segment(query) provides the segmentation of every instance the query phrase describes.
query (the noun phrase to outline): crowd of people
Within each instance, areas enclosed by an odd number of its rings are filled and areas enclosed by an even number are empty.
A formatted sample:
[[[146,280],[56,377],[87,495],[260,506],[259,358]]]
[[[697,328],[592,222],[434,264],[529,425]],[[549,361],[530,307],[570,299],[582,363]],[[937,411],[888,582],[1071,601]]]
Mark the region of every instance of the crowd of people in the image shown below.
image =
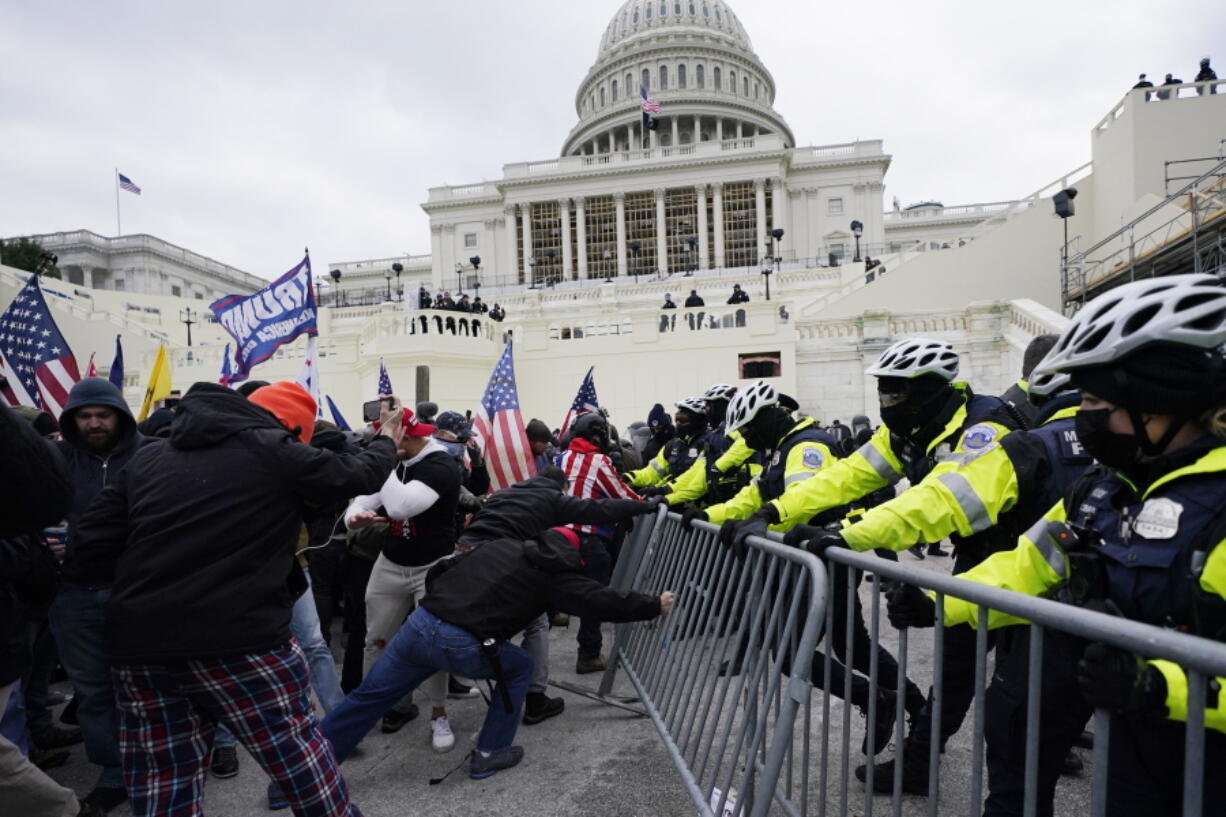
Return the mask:
[[[1210,65],[1210,58],[1206,56],[1200,60],[1198,72],[1192,81],[1198,83],[1215,81],[1219,78]],[[1167,89],[1147,92],[1146,99],[1167,100],[1171,98],[1171,91]],[[1133,89],[1147,89],[1155,87],[1153,83],[1147,79],[1147,74],[1141,73]],[[1174,77],[1173,73],[1166,73],[1161,87],[1182,85],[1185,80]],[[1214,86],[1208,86],[1207,94],[1216,94],[1218,89]],[[1197,88],[1197,95],[1206,95],[1206,87]]]
[[[476,314],[488,314],[490,319],[499,322],[505,320],[506,312],[497,302],[490,308],[483,302],[479,294],[470,299],[468,295],[462,292],[457,293],[457,297],[453,297],[449,291],[440,291],[432,298],[424,286],[419,287],[418,296],[418,308],[452,311]]]
[[[0,409],[4,515],[0,519],[0,709],[19,690],[29,717],[0,733],[0,806],[20,815],[98,815],[128,803],[135,815],[198,814],[205,775],[237,775],[240,743],[268,776],[267,806],[305,815],[357,815],[340,765],[375,725],[392,734],[418,718],[417,687],[429,698],[428,738],[439,754],[456,748],[446,702],[481,695],[473,681],[492,682],[485,723],[463,764],[475,780],[512,768],[525,756],[516,731],[565,713],[565,700],[549,696],[550,628],[578,615],[576,673],[607,669],[601,622],[649,620],[672,609],[671,591],[620,592],[607,584],[633,518],[669,506],[687,528],[701,520],[719,526],[717,542],[739,556],[769,530],[825,559],[833,548],[947,557],[939,543],[952,541],[953,573],[972,581],[1089,607],[1215,639],[1226,637],[1226,533],[1226,289],[1211,275],[1184,275],[1124,285],[1085,306],[1062,335],[1040,336],[1026,350],[1021,380],[1000,396],[979,394],[959,378],[962,358],[946,341],[911,337],[888,346],[866,373],[876,380],[881,425],[863,415],[823,425],[772,384],[715,384],[618,431],[604,411],[584,411],[564,430],[534,418],[525,427],[536,475],[493,493],[484,448],[467,413],[380,397],[378,421],[356,434],[317,420],[313,398],[297,384],[250,381],[235,389],[198,382],[175,404],[138,425],[116,387],[96,377],[79,381],[60,416]],[[1044,641],[1038,814],[1052,814],[1056,781],[1079,762],[1072,752],[1096,706],[1112,711],[1107,814],[1178,813],[1189,680],[1179,666],[1050,630]],[[856,775],[875,792],[892,791],[896,761],[874,762],[890,741],[898,698],[909,721],[901,758],[903,791],[928,794],[928,745],[957,733],[974,699],[977,607],[947,595],[942,604],[907,584],[888,587],[888,618],[898,628],[945,626],[940,697],[904,676],[890,651],[868,637],[856,587],[861,579],[834,560],[833,639],[812,664],[813,684],[841,696],[850,676],[850,706],[877,715]],[[997,667],[986,694],[987,815],[1020,815],[1023,810],[1028,630],[994,610],[986,615]],[[76,742],[99,772],[95,785],[82,799],[43,773]],[[1226,702],[1209,679],[1205,765],[1213,770],[1226,759]],[[49,681],[59,664],[73,685],[72,729],[54,725]],[[1226,802],[1226,781],[1207,773],[1205,803]],[[748,657],[743,642],[719,674],[738,674]],[[339,628],[346,637],[340,673],[330,643]]]

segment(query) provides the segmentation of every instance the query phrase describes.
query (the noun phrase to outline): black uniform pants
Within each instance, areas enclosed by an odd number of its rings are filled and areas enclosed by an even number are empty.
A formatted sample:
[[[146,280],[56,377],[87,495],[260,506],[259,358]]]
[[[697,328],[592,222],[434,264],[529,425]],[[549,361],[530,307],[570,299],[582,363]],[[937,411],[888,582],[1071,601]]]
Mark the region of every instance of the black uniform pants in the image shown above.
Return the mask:
[[[1021,625],[1000,630],[996,652],[996,668],[985,698],[985,732],[989,790],[984,809],[985,817],[1019,817],[1023,815],[1030,627]],[[1052,817],[1055,791],[1063,761],[1094,712],[1078,691],[1075,669],[1087,643],[1081,638],[1046,629],[1043,638],[1037,793],[1037,814],[1041,817]]]
[[[1163,720],[1153,716],[1117,716],[1112,716],[1106,812],[1113,817],[1177,817],[1182,814],[1185,726],[1181,723]],[[1203,814],[1207,817],[1224,813],[1226,804],[1226,734],[1206,728],[1205,738]]]
[[[375,563],[352,554],[348,554],[343,586],[346,630],[347,634],[342,670],[341,686],[346,695],[362,682],[366,634],[366,612],[365,599],[366,589]]]

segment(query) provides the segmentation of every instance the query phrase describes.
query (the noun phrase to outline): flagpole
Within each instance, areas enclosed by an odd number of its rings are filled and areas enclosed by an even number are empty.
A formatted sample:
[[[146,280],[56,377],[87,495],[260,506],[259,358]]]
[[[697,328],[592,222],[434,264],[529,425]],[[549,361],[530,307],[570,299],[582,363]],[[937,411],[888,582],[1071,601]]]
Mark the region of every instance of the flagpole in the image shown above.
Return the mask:
[[[116,200],[116,210],[117,230],[116,237],[119,237],[122,233],[121,229],[120,210],[120,201],[118,177],[118,172],[117,167],[113,169],[114,173],[115,192]]]

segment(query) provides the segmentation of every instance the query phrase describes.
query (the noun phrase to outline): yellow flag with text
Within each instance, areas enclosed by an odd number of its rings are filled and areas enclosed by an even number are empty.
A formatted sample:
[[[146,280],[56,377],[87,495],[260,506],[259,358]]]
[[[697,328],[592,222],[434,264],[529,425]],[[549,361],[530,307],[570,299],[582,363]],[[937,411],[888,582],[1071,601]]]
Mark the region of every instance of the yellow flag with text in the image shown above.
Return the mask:
[[[169,396],[172,389],[172,376],[170,364],[164,343],[159,348],[155,359],[146,390],[143,403],[138,416],[138,422],[146,419],[151,410],[154,403]]]

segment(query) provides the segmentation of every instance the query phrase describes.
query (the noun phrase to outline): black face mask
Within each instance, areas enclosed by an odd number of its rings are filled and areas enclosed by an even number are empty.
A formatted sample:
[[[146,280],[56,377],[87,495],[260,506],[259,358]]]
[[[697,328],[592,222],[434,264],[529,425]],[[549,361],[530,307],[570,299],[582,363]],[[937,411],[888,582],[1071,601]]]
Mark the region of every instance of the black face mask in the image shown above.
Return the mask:
[[[1135,466],[1138,462],[1141,445],[1134,434],[1118,434],[1107,429],[1113,409],[1104,409],[1091,410],[1081,409],[1075,417],[1075,427],[1078,440],[1088,453],[1105,466],[1120,470]]]
[[[904,437],[908,438],[933,421],[947,403],[952,392],[950,389],[941,389],[930,395],[916,395],[908,397],[895,405],[880,407],[882,421],[890,430]]]

